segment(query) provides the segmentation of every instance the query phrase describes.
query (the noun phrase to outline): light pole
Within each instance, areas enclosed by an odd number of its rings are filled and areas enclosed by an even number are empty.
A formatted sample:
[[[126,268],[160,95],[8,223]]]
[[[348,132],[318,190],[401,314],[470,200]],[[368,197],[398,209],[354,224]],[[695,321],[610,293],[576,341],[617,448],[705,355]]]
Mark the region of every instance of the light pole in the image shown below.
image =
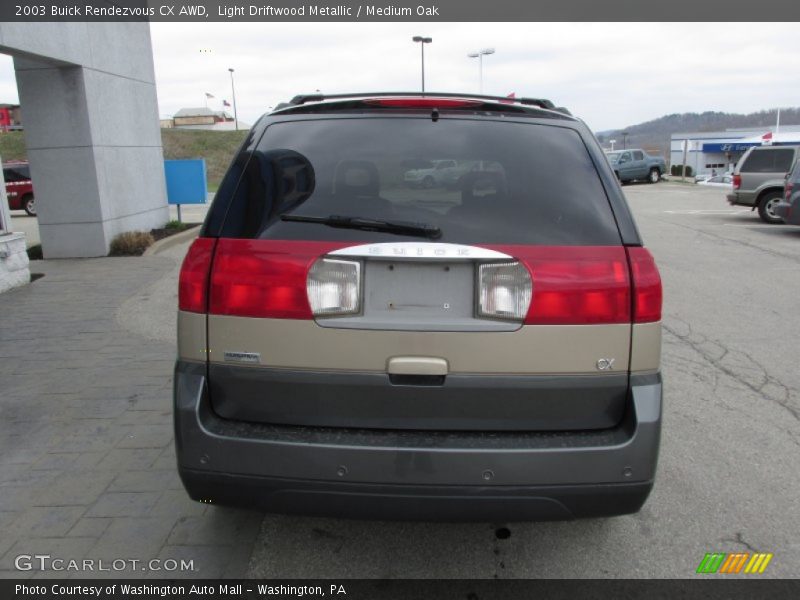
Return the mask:
[[[489,55],[495,53],[495,48],[485,48],[473,53],[469,53],[467,57],[474,58],[479,58],[479,73],[480,93],[483,94],[483,86],[482,63],[482,57],[485,55]]]
[[[627,139],[629,135],[630,134],[626,131],[624,131],[622,132],[623,142],[623,149],[626,149],[627,147]]]
[[[425,45],[432,42],[432,37],[414,36],[412,39],[413,42],[420,43],[421,47],[421,64],[422,86],[422,92],[424,95],[425,89],[425,70],[424,49]]]
[[[238,132],[238,116],[236,102],[234,82],[234,75],[233,77],[234,70],[233,68],[229,68],[230,75],[231,79],[232,95],[233,107],[234,112],[235,128]]]

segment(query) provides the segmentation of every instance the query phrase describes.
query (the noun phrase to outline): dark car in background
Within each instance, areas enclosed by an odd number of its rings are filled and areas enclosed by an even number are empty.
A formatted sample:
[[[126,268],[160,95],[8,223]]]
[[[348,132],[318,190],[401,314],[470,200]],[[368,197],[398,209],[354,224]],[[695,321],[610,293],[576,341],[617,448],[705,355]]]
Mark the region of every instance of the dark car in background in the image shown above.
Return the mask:
[[[787,174],[784,185],[784,194],[782,200],[776,204],[774,210],[776,215],[781,218],[784,223],[794,225],[800,225],[800,160],[795,162],[791,171]]]
[[[33,187],[30,174],[29,164],[25,161],[3,162],[3,172],[8,200],[10,210],[24,210],[29,216],[36,216],[36,211]]]
[[[404,93],[299,97],[258,121],[234,159],[217,192],[200,235],[187,252],[179,280],[178,351],[174,382],[176,447],[180,477],[191,498],[204,503],[255,506],[269,511],[371,518],[506,521],[609,516],[639,511],[655,479],[661,427],[661,283],[655,262],[643,243],[615,175],[588,126],[544,100],[462,95]],[[398,175],[412,165],[445,160],[474,166],[449,189],[397,185]]]

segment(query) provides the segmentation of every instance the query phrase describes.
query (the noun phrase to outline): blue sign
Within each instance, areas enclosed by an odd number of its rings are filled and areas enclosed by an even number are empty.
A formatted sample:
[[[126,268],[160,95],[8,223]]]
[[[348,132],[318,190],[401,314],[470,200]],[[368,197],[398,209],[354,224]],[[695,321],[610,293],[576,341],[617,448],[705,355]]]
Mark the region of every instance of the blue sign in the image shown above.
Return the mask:
[[[188,159],[184,160],[164,160],[168,203],[177,205],[188,204],[204,204],[207,200],[207,191],[206,168],[204,159]]]
[[[730,143],[703,143],[702,148],[703,152],[712,153],[742,152],[753,146],[758,146],[762,144],[759,142],[734,142]]]

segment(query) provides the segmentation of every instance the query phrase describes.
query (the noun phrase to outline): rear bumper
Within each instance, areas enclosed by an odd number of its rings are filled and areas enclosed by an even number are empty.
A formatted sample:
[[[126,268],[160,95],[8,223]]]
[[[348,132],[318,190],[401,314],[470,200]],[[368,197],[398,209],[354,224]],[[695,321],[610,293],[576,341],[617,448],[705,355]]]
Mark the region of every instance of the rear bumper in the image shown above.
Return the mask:
[[[775,214],[781,218],[785,223],[795,225],[800,225],[800,200],[795,200],[794,205],[790,202],[782,201],[775,205],[774,210]]]
[[[634,375],[626,411],[621,423],[612,429],[591,432],[501,433],[382,430],[266,425],[221,419],[212,411],[208,398],[204,363],[178,362],[175,372],[175,426],[179,473],[191,498],[212,503],[248,506],[278,512],[369,518],[449,520],[529,520],[608,516],[636,512],[647,498],[655,475],[660,437],[662,388],[660,374]]]
[[[730,205],[749,206],[751,207],[754,206],[754,199],[745,196],[736,192],[732,192],[727,194],[726,195],[727,200]]]

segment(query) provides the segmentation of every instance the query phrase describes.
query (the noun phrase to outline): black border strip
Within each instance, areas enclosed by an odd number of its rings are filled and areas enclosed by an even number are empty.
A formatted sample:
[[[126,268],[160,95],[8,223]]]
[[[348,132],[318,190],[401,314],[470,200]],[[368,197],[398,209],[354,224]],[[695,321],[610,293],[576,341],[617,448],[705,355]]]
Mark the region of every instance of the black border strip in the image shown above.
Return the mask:
[[[517,0],[381,0],[377,2],[367,0],[4,0],[0,5],[0,21],[15,22],[55,22],[62,21],[85,22],[133,21],[176,22],[487,22],[743,22],[783,22],[800,20],[800,5],[794,0],[702,0],[671,0],[667,2],[644,2],[633,0],[541,0],[537,2]],[[754,35],[769,35],[768,30]]]

